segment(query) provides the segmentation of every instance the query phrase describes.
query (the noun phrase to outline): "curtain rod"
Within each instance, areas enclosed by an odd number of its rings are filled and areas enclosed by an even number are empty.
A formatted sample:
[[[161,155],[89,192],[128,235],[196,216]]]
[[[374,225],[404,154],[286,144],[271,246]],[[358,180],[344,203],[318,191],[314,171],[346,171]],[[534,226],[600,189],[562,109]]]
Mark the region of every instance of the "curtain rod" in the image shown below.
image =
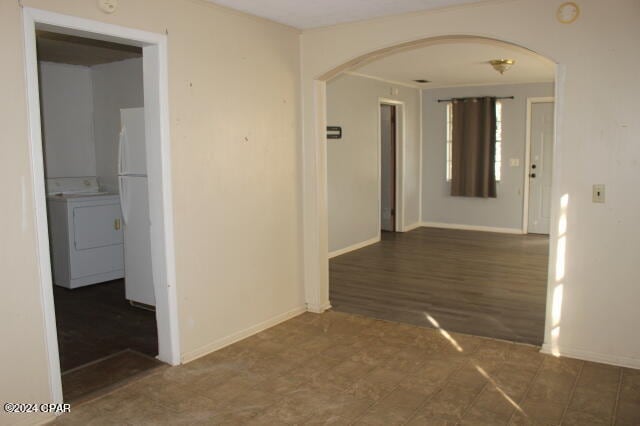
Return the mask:
[[[454,100],[455,99],[465,99],[463,98],[453,98],[449,99],[438,99],[437,102],[450,102]],[[505,97],[495,97],[495,99],[514,99],[514,96],[507,96]]]

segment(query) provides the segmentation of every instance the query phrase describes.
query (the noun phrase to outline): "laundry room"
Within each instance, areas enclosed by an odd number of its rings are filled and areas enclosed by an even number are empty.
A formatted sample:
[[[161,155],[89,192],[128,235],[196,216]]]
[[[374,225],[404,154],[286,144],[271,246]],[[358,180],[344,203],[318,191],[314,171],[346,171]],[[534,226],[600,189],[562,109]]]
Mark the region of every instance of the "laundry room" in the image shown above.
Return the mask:
[[[162,364],[154,358],[159,352],[151,255],[144,98],[142,49],[138,47],[38,30],[37,35],[40,100],[50,258],[63,390],[66,402],[83,400],[122,380],[148,373]]]

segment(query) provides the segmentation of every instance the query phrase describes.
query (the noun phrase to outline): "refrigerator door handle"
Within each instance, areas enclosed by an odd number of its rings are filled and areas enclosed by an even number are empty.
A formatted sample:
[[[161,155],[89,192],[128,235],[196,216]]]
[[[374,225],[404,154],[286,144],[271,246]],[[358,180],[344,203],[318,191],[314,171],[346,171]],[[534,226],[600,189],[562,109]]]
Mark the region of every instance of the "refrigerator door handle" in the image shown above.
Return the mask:
[[[120,176],[118,178],[119,188],[120,204],[123,222],[126,226],[128,221],[127,218],[127,210],[126,201],[127,199],[125,178],[126,177]]]
[[[127,141],[126,130],[124,126],[121,129],[119,136],[118,153],[118,174],[124,174],[126,165],[125,161],[126,139]]]

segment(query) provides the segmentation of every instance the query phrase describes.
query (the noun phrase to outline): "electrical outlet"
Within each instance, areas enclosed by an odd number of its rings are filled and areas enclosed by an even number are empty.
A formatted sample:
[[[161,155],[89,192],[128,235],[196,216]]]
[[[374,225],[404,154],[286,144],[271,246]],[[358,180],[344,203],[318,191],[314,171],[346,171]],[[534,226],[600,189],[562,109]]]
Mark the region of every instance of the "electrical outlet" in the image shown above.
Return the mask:
[[[592,201],[595,203],[604,203],[605,201],[605,185],[603,184],[594,184],[593,186],[593,190]]]

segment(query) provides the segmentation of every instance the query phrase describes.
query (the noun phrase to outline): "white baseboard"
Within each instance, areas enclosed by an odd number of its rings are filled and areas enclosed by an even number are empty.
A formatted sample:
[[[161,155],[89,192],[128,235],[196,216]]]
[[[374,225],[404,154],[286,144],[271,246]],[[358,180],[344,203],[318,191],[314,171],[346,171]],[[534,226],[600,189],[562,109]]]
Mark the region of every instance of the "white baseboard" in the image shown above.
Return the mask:
[[[427,227],[431,227],[449,229],[469,230],[473,231],[492,232],[498,233],[517,234],[523,235],[522,229],[518,228],[505,228],[482,226],[460,224],[456,224],[436,222],[422,222],[420,226]]]
[[[320,314],[328,310],[332,307],[329,301],[325,303],[320,305],[317,305],[307,304],[307,311],[310,312]]]
[[[611,365],[636,369],[640,369],[640,359],[599,353],[579,349],[558,347],[553,352],[549,344],[543,344],[540,352],[547,354],[578,359],[586,361],[608,364]]]
[[[412,230],[416,229],[423,226],[424,225],[420,222],[417,222],[415,223],[404,227],[403,232],[408,232]]]
[[[217,340],[192,351],[183,354],[181,358],[182,363],[186,363],[201,357],[230,345],[290,319],[299,315],[307,311],[307,306],[301,306],[289,311],[257,324],[235,333],[231,335]]]
[[[380,235],[362,242],[354,244],[350,246],[330,252],[328,257],[331,258],[353,251],[378,242],[380,241]]]

